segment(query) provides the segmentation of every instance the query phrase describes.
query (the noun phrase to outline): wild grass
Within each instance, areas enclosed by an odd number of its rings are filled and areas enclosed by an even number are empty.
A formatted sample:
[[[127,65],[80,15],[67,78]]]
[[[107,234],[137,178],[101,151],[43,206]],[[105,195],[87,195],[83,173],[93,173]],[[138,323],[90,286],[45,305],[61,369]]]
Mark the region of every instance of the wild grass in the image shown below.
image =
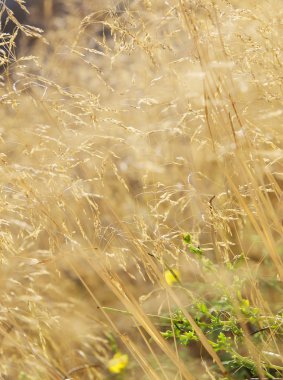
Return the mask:
[[[282,225],[282,36],[282,8],[277,0],[261,1],[190,0],[101,2],[68,0],[66,15],[54,14],[51,21],[45,21],[44,32],[23,25],[20,40],[2,33],[1,48],[13,53],[4,57],[0,92],[1,140],[1,235],[0,378],[4,380],[75,379],[220,379],[283,378],[282,337],[283,304]],[[33,41],[23,34],[35,34]],[[50,12],[50,2],[46,1],[46,9]],[[30,25],[37,25],[31,16]]]

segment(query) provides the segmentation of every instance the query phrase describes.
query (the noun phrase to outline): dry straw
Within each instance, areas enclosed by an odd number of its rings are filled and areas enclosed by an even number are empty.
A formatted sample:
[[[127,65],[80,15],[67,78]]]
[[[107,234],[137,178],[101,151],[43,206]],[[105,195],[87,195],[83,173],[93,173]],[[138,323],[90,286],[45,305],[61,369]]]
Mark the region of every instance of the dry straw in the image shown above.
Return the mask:
[[[282,370],[282,233],[282,60],[280,30],[282,10],[278,1],[171,0],[106,2],[83,0],[29,2],[16,0],[24,12],[31,12],[21,24],[8,0],[1,5],[1,43],[0,131],[1,151],[0,162],[1,232],[0,378],[21,380],[56,379],[161,379],[226,379],[265,378],[267,373],[275,379]],[[209,312],[216,313],[224,298],[230,300],[229,311],[223,309],[221,317],[227,325],[235,320],[244,337],[234,360],[243,364],[231,369],[223,353],[195,316],[195,305],[210,305]],[[180,325],[175,312],[187,321],[196,343],[184,348],[179,341]],[[14,25],[13,34],[5,33],[4,23],[8,21]],[[169,341],[164,338],[165,327],[173,333]],[[256,318],[258,330],[251,332],[252,318]],[[41,11],[49,16],[37,20]],[[108,363],[115,359],[115,368]]]

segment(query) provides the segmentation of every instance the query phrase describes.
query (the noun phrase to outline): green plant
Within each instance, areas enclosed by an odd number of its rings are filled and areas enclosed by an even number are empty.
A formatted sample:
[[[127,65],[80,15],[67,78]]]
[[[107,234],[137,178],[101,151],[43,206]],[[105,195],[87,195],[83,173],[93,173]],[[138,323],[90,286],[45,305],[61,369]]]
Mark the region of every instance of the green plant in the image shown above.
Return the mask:
[[[231,375],[237,375],[237,379],[244,379],[247,375],[254,376],[258,375],[257,368],[258,364],[252,359],[246,351],[246,338],[250,339],[253,344],[259,344],[274,332],[279,340],[283,333],[283,325],[282,312],[272,316],[261,315],[259,309],[251,306],[249,300],[241,297],[238,292],[233,299],[225,295],[219,299],[213,299],[208,303],[204,301],[198,301],[194,304],[190,306],[189,311],[215,351],[218,352],[223,363]],[[190,324],[181,311],[176,310],[172,315],[174,329],[169,329],[162,332],[162,336],[166,339],[175,339],[180,345],[189,346],[193,342],[198,342],[199,338]],[[283,366],[274,365],[262,359],[261,365],[265,376],[271,379],[275,377],[283,376]]]

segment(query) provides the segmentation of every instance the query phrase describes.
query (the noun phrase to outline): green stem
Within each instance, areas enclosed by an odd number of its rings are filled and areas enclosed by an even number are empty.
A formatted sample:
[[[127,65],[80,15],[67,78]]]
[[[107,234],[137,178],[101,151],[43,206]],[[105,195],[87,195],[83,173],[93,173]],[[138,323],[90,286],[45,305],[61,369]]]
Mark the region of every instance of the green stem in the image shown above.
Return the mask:
[[[130,312],[114,308],[110,307],[102,307],[100,308],[106,311],[113,312],[117,312],[121,314],[132,316],[134,315]],[[153,318],[157,318],[168,321],[178,321],[178,319],[173,319],[169,317],[161,316],[153,314],[146,314],[146,316]]]

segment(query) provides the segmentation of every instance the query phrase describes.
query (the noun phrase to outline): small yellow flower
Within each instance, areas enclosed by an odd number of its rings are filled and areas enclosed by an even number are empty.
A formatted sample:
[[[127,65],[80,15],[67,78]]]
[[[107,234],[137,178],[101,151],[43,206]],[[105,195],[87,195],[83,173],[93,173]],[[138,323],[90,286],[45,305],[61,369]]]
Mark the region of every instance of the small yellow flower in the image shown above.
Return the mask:
[[[111,373],[115,373],[116,374],[120,373],[127,367],[128,363],[128,355],[126,354],[122,354],[121,352],[117,352],[109,361],[108,364],[108,368]]]
[[[170,269],[172,270],[166,270],[164,273],[165,280],[169,286],[171,286],[175,283],[180,281],[180,274],[179,270],[175,269]]]

